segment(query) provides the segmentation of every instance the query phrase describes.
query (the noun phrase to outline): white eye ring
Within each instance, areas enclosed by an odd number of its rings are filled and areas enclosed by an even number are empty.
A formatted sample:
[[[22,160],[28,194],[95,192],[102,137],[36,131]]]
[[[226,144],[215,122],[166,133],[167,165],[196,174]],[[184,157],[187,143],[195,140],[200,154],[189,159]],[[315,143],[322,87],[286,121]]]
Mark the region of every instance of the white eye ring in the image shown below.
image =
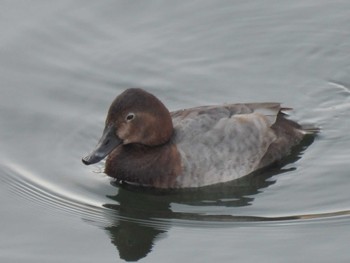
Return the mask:
[[[135,118],[135,114],[133,113],[128,113],[125,119],[126,119],[127,122],[131,121]]]

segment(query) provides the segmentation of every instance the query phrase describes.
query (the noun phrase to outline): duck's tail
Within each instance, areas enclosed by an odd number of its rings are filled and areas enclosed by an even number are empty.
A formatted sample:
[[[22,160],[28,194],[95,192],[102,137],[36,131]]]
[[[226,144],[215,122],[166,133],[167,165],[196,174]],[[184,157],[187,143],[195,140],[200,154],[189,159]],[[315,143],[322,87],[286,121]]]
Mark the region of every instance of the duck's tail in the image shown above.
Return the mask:
[[[315,126],[311,124],[302,124],[300,130],[304,135],[318,135],[316,134],[320,133],[321,129],[320,128]]]
[[[312,125],[301,125],[294,121],[286,118],[288,116],[285,112],[280,111],[277,117],[276,121],[271,127],[274,132],[276,136],[276,140],[269,146],[265,154],[261,160],[258,168],[262,168],[267,166],[289,156],[297,147],[299,152],[306,147],[311,144],[318,133],[319,133],[320,129]],[[283,107],[283,110],[290,110],[288,109]]]
[[[316,135],[320,132],[320,128],[315,126],[312,124],[299,124],[293,121],[289,120],[289,125],[290,125],[297,129],[298,130],[304,135]],[[288,117],[289,116],[287,112],[292,110],[292,108],[284,107],[283,106],[280,110],[279,115],[284,117]]]

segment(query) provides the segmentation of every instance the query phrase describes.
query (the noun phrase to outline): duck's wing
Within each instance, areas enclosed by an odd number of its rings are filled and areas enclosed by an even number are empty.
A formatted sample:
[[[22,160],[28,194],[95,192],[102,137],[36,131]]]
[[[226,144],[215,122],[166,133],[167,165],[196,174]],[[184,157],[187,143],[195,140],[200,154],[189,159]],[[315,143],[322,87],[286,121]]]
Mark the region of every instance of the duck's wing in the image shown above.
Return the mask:
[[[201,134],[212,131],[212,129],[219,129],[218,124],[225,128],[225,124],[229,127],[234,126],[237,128],[244,127],[250,123],[252,125],[251,129],[259,130],[261,127],[256,123],[261,120],[265,125],[268,130],[276,121],[278,116],[281,112],[282,109],[279,103],[251,103],[249,104],[229,104],[217,106],[203,106],[171,112],[171,115],[175,129],[179,133],[178,138],[183,132],[183,136],[190,137],[190,134],[195,133],[197,138],[197,133]]]
[[[181,154],[185,173],[195,175],[197,178],[187,178],[188,180],[197,181],[199,186],[232,180],[248,174],[259,168],[267,165],[274,161],[278,157],[278,154],[285,154],[285,149],[290,147],[291,143],[288,143],[287,136],[295,132],[287,132],[288,128],[297,129],[297,124],[285,119],[281,111],[282,109],[279,103],[252,103],[250,104],[231,104],[220,106],[205,106],[182,110],[171,113],[175,130],[174,143],[176,143]],[[271,149],[274,154],[268,154]],[[190,184],[190,182],[184,182],[184,184]],[[278,146],[283,143],[283,147]]]
[[[266,116],[272,123],[275,121],[276,117],[281,110],[288,110],[291,108],[281,108],[280,103],[249,103],[245,104],[228,104],[224,105],[202,106],[179,110],[171,112],[172,119],[181,120],[188,118],[194,118],[199,115],[209,115],[213,118],[225,116],[226,117],[230,117],[234,115],[248,114],[255,113],[259,113]]]

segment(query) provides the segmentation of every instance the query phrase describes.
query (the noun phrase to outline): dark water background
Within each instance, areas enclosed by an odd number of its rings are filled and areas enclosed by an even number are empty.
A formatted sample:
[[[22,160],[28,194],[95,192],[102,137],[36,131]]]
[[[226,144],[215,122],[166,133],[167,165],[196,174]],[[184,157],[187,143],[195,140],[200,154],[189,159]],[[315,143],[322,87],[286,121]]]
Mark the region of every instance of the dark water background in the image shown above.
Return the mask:
[[[45,1],[3,0],[0,6],[0,262],[121,262],[125,261],[161,262],[349,262],[350,226],[350,132],[350,1],[344,1],[170,1],[82,1],[77,0]],[[251,176],[235,182],[199,190],[167,193],[118,188],[102,172],[103,164],[87,167],[82,165],[80,158],[92,149],[101,133],[107,108],[114,97],[126,88],[137,86],[156,94],[172,110],[201,105],[231,102],[277,101],[294,108],[290,117],[303,123],[316,123],[322,131],[307,150],[284,167],[273,169],[259,176]]]

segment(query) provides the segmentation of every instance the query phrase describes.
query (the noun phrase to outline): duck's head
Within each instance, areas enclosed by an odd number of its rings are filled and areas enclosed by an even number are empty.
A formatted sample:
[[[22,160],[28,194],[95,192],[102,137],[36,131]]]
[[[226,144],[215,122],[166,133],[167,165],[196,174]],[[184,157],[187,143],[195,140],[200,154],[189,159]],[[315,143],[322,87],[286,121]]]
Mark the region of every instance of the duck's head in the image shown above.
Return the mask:
[[[161,145],[170,140],[173,130],[172,120],[169,112],[162,102],[153,95],[141,89],[132,88],[134,89],[127,89],[116,98],[111,105],[108,112],[103,133],[95,149],[88,155],[82,159],[83,163],[87,165],[99,162],[120,145],[135,144],[140,144],[151,147]]]

